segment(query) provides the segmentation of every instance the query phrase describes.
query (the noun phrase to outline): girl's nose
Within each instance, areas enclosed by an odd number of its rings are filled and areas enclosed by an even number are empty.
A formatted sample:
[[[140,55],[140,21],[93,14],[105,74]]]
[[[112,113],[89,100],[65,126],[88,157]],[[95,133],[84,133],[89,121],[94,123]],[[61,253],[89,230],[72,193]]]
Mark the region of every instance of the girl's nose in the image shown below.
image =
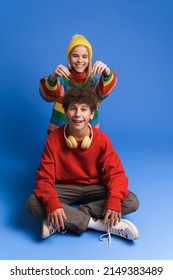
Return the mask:
[[[78,56],[78,62],[81,62],[82,61],[82,57],[80,56]]]

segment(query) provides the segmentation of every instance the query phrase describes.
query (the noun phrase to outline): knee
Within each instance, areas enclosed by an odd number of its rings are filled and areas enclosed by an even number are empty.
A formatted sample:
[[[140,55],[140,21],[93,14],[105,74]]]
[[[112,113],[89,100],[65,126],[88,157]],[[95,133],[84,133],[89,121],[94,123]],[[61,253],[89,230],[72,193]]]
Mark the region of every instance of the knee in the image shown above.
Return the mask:
[[[139,207],[139,200],[137,196],[133,193],[133,198],[131,204],[131,209],[132,211],[130,212],[135,212]]]
[[[122,202],[122,214],[124,215],[129,214],[136,211],[139,207],[139,201],[137,197],[134,193],[130,192],[129,193],[129,194],[127,198]]]
[[[35,216],[41,217],[45,217],[46,216],[46,212],[40,201],[39,201],[35,195],[36,194],[32,194],[29,198],[26,204],[26,207],[30,213],[31,214]]]
[[[33,193],[29,198],[26,204],[26,207],[29,212],[34,215],[34,202],[35,196]]]

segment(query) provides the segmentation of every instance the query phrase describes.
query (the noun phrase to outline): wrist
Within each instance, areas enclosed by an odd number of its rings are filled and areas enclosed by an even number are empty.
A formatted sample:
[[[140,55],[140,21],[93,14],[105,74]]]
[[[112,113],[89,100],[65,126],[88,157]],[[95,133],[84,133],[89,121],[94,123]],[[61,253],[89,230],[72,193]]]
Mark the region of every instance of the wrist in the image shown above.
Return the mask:
[[[51,82],[55,83],[57,79],[58,75],[54,73],[52,73],[49,77],[49,78],[51,81]]]
[[[103,74],[105,77],[109,77],[111,72],[110,68],[107,67],[103,72]]]
[[[103,78],[106,82],[107,81],[112,77],[112,71],[110,69],[109,75],[105,75],[105,73],[103,73]]]
[[[56,86],[57,82],[57,78],[53,79],[52,79],[51,75],[49,76],[48,76],[47,80],[48,84],[52,87]]]

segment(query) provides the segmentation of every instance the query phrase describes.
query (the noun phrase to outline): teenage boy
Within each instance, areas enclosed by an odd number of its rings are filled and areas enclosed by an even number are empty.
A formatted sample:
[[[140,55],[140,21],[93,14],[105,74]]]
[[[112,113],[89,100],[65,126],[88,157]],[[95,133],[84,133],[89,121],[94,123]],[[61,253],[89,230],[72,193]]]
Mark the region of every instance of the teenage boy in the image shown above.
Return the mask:
[[[37,169],[36,184],[34,192],[28,200],[27,207],[30,213],[43,219],[42,238],[46,238],[57,231],[62,232],[70,230],[79,235],[90,228],[103,232],[108,232],[114,235],[120,236],[130,240],[139,239],[138,231],[135,225],[131,222],[120,217],[137,210],[139,203],[135,194],[128,190],[128,180],[119,157],[107,135],[100,130],[89,124],[89,122],[93,117],[98,105],[98,101],[96,95],[91,93],[91,89],[86,86],[80,88],[74,87],[69,90],[65,95],[62,103],[68,123],[50,134],[46,141],[39,168]],[[77,208],[72,206],[74,203],[79,205]]]

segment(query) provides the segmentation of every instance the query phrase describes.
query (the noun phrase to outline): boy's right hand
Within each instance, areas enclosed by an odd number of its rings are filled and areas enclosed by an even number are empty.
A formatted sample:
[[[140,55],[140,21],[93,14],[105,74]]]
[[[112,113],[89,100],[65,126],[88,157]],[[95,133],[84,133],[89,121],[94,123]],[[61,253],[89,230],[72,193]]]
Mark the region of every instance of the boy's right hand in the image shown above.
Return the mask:
[[[70,71],[65,66],[60,64],[61,65],[58,65],[54,71],[50,76],[51,81],[54,82],[55,82],[58,76],[60,76],[68,78],[70,75]]]
[[[60,231],[65,229],[64,222],[64,218],[66,221],[67,217],[66,216],[63,208],[58,208],[47,215],[49,216],[47,218],[49,223],[51,223],[53,227],[57,228],[58,232],[60,232]]]

